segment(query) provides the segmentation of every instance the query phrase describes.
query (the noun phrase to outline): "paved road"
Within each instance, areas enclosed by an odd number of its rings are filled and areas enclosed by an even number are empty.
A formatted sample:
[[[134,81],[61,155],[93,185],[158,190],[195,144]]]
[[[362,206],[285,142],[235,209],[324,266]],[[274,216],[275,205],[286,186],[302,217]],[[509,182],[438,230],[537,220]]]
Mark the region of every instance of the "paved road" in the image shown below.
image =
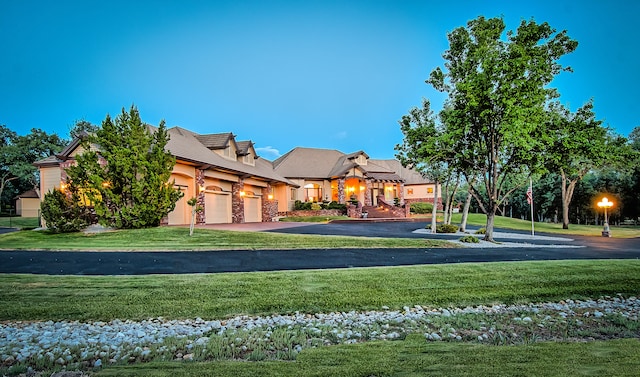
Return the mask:
[[[439,249],[432,248],[418,249],[338,249],[246,251],[164,252],[82,252],[0,251],[0,273],[26,273],[60,275],[128,275],[231,272],[337,268],[473,262],[579,259],[640,259],[640,239],[625,239],[590,237],[577,237],[569,244],[584,247],[571,248],[540,247],[541,243],[566,244],[568,242],[536,241],[534,247]],[[321,224],[273,230],[279,232],[313,234],[328,234],[397,237],[426,237],[411,232],[425,225],[420,223],[354,223],[350,224]]]

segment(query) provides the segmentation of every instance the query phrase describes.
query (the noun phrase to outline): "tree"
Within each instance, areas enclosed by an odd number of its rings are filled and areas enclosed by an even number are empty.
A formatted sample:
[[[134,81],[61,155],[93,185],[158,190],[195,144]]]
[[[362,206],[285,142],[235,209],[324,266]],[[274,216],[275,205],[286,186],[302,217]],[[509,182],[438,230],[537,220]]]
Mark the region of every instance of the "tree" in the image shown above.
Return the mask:
[[[549,106],[549,115],[548,126],[552,133],[551,144],[547,152],[549,171],[559,172],[560,176],[562,207],[562,217],[563,229],[569,229],[569,206],[571,202],[576,184],[591,170],[603,165],[610,153],[608,149],[613,145],[612,141],[607,135],[608,130],[601,126],[602,121],[596,120],[593,110],[593,102],[590,101],[573,113],[556,101]]]
[[[569,38],[564,31],[558,33],[546,23],[538,24],[534,21],[522,21],[516,32],[508,31],[504,40],[505,23],[499,18],[487,19],[480,17],[467,23],[467,27],[456,28],[448,36],[449,48],[444,54],[446,72],[439,67],[432,71],[427,82],[439,91],[449,94],[439,118],[444,126],[440,139],[452,144],[444,160],[466,175],[468,183],[472,181],[471,177],[480,177],[478,184],[484,185],[487,195],[483,197],[476,184],[470,186],[480,208],[487,216],[485,240],[492,241],[494,218],[498,207],[517,187],[507,188],[507,182],[517,182],[516,177],[526,176],[542,168],[542,152],[549,137],[543,126],[545,102],[557,96],[556,90],[546,87],[562,70],[570,70],[557,63],[562,56],[573,51],[577,46],[577,42]],[[428,160],[442,152],[424,148],[422,157]]]
[[[77,120],[74,124],[70,129],[69,134],[72,139],[77,138],[81,138],[85,136],[85,134],[93,134],[98,131],[99,127],[87,121],[83,120]]]
[[[168,182],[176,160],[164,149],[169,139],[163,120],[156,130],[144,124],[141,120],[138,110],[132,106],[129,112],[124,111],[113,121],[108,115],[94,135],[87,135],[83,142],[86,152],[76,157],[78,164],[67,169],[69,184],[77,186],[94,206],[99,222],[104,225],[119,228],[140,228],[158,226],[162,218],[175,208],[175,203],[183,194]]]
[[[436,234],[437,220],[437,208],[439,196],[439,184],[445,181],[450,174],[442,155],[435,153],[427,153],[427,151],[443,151],[447,147],[441,143],[439,138],[440,132],[433,113],[430,103],[427,99],[423,99],[421,108],[415,107],[411,108],[408,115],[404,115],[399,123],[404,136],[403,143],[395,146],[395,148],[398,152],[396,156],[403,166],[413,168],[420,172],[425,176],[434,181],[435,186],[434,191],[434,203],[432,213],[431,231]]]
[[[49,134],[42,130],[33,128],[29,134],[23,136],[19,135],[5,126],[0,124],[0,196],[5,202],[9,199],[23,191],[31,189],[38,184],[39,180],[37,169],[32,165],[36,161],[45,158],[61,151],[66,143],[66,141],[55,134]],[[5,189],[10,187],[9,195],[5,195]]]

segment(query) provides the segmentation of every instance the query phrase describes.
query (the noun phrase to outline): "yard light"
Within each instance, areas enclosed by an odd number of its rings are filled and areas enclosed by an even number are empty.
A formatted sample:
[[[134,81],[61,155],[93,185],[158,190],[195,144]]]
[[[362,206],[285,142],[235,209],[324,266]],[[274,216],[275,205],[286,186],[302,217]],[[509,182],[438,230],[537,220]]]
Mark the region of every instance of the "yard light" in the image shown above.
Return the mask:
[[[604,208],[604,227],[602,232],[602,236],[605,237],[611,237],[611,235],[608,222],[607,209],[612,207],[614,203],[608,200],[608,198],[604,197],[601,201],[597,203],[598,208],[599,207]]]

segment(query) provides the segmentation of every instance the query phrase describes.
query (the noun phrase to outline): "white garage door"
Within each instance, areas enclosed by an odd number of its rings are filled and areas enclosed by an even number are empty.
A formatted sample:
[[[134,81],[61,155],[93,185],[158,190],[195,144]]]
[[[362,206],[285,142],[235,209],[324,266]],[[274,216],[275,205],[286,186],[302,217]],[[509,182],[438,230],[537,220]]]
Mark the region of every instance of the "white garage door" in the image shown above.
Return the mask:
[[[247,196],[244,201],[244,208],[245,222],[262,222],[262,214],[261,197],[255,196],[251,197]]]
[[[226,193],[211,193],[205,193],[205,221],[207,224],[226,223],[232,223],[231,195]]]
[[[187,203],[186,203],[188,199],[184,198],[188,195],[182,187],[180,192],[184,192],[184,196],[177,201],[174,210],[168,214],[168,225],[184,225],[190,223],[189,216],[189,211]]]

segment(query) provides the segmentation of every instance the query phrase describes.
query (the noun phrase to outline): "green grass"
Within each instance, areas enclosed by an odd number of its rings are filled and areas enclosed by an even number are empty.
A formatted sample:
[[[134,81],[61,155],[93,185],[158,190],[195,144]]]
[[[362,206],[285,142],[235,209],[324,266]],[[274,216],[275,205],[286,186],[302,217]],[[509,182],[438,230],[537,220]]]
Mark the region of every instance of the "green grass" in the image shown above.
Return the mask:
[[[259,232],[242,232],[196,229],[193,236],[189,237],[189,229],[182,227],[158,227],[146,229],[117,231],[93,234],[74,233],[62,234],[54,234],[44,231],[22,231],[0,235],[0,248],[11,250],[103,250],[143,250],[163,251],[176,250],[187,251],[191,250],[288,249],[321,248],[393,248],[404,247],[413,248],[436,247],[457,247],[446,241],[421,239],[354,237],[310,235],[295,235]]]
[[[546,223],[534,222],[535,231],[537,232],[589,236],[601,236],[603,226],[570,224],[568,229],[562,229],[562,224]],[[524,220],[500,216],[496,216],[494,226],[500,228],[528,231],[532,230],[530,220]],[[613,237],[620,238],[631,238],[640,237],[640,226],[610,226]],[[468,225],[482,226],[486,226],[486,215],[482,214],[469,214]],[[459,224],[461,220],[461,214],[453,214],[452,224]]]
[[[142,319],[161,316],[168,318],[223,318],[243,314],[259,315],[264,314],[303,312],[323,312],[379,309],[385,305],[393,309],[417,304],[437,307],[505,303],[521,303],[622,294],[636,295],[640,293],[640,260],[597,260],[590,261],[513,262],[400,267],[249,273],[228,273],[224,274],[84,277],[76,276],[0,275],[0,320],[81,320]]]
[[[589,375],[612,376],[637,376],[640,365],[640,342],[636,339],[630,339],[583,343],[563,343],[547,342],[524,346],[494,346],[475,344],[443,343],[427,343],[421,335],[411,335],[402,341],[384,342],[374,342],[345,346],[326,347],[302,351],[295,362],[270,361],[266,362],[236,362],[232,361],[191,363],[165,362],[106,368],[96,376],[250,376],[454,376],[566,376]]]
[[[34,228],[39,227],[39,218],[35,217],[36,218],[24,217],[0,217],[0,227],[26,228]]]

